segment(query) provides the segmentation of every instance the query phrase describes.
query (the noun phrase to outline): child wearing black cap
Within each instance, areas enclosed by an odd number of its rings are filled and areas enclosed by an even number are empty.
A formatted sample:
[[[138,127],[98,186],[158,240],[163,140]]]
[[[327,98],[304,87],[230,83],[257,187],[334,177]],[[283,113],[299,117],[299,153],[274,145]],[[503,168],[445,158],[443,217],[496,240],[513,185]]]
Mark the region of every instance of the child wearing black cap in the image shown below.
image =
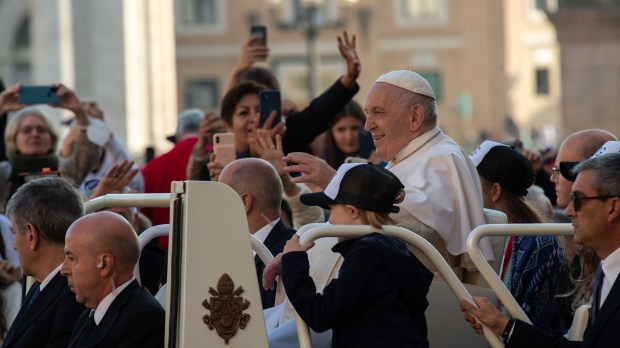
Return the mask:
[[[563,315],[555,299],[567,275],[567,263],[560,240],[555,236],[510,236],[502,265],[501,276],[506,286],[533,323],[542,327],[560,330],[565,329],[565,323],[562,319]],[[507,215],[509,223],[541,223],[542,219],[537,211],[530,206],[524,198],[533,182],[534,174],[529,160],[515,149],[500,143],[485,140],[471,156],[479,174],[483,193],[484,207],[501,211]]]
[[[287,242],[282,259],[281,277],[288,297],[297,312],[314,331],[321,332],[333,329],[332,347],[428,347],[426,319],[424,312],[428,305],[426,297],[433,276],[407,248],[399,239],[377,233],[372,233],[360,238],[347,239],[341,238],[332,250],[343,255],[344,261],[340,269],[338,278],[333,280],[324,290],[323,294],[318,294],[312,278],[308,274],[310,266],[305,252],[308,248],[301,246],[297,235]],[[404,197],[403,185],[391,172],[370,164],[343,164],[324,192],[301,195],[301,201],[305,204],[331,208],[330,223],[341,224],[370,225],[381,231],[381,225],[393,224],[388,214],[399,210],[393,205],[402,201]]]

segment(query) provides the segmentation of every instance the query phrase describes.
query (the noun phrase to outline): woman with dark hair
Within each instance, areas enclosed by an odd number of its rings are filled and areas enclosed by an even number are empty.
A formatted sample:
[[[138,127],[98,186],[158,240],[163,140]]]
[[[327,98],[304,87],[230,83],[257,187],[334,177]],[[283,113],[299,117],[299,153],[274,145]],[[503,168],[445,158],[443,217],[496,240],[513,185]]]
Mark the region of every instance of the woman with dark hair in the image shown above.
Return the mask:
[[[567,275],[567,264],[560,240],[555,236],[511,236],[506,249],[500,275],[509,290],[533,323],[542,327],[556,329],[565,329],[565,324],[561,318],[562,314],[555,304],[554,299]],[[484,207],[501,211],[507,215],[509,223],[539,223],[543,221],[538,212],[529,205],[524,198],[534,179],[534,174],[529,160],[515,149],[506,145],[490,141],[486,141],[470,156],[477,168],[482,188]]]
[[[366,118],[363,108],[355,101],[351,100],[335,117],[325,135],[323,143],[323,158],[332,168],[336,169],[344,162],[347,157],[358,157],[368,159],[371,155],[374,148],[371,137],[363,129]]]

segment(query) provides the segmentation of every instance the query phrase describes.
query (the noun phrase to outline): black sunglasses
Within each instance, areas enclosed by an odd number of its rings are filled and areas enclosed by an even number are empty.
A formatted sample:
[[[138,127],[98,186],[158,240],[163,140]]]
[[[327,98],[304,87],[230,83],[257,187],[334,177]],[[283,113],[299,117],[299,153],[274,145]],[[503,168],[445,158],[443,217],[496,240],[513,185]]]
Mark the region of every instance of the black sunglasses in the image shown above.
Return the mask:
[[[610,195],[606,196],[583,196],[581,197],[576,194],[573,192],[571,192],[571,198],[575,212],[579,211],[581,207],[581,201],[588,200],[597,199],[602,201],[610,198],[619,197],[617,196]]]

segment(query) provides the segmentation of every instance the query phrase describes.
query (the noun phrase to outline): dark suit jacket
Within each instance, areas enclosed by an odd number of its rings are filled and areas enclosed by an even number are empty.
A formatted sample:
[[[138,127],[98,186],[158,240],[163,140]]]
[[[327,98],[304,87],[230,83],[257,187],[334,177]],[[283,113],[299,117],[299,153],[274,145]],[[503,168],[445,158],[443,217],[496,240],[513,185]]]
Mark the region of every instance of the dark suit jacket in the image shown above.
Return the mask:
[[[295,230],[288,227],[280,220],[271,231],[265,240],[263,244],[269,249],[273,256],[275,256],[282,251],[286,243],[296,232]],[[262,288],[262,276],[265,265],[258,256],[255,256],[255,263],[259,285],[260,292],[263,309],[274,307],[276,291],[267,291]]]
[[[620,346],[620,277],[618,277],[612,287],[605,301],[598,312],[595,323],[589,323],[584,334],[584,338],[583,342],[575,342],[569,341],[558,334],[550,334],[539,328],[517,321],[513,334],[506,348],[515,347],[538,348],[588,348],[592,347],[601,348],[611,347],[615,348]]]
[[[70,291],[67,284],[67,279],[58,273],[52,279],[40,293],[30,307],[26,309],[28,301],[24,302],[2,345],[3,348],[14,347],[32,348],[39,347],[67,347],[71,333],[84,307],[75,301],[75,294]],[[32,288],[26,299],[30,299]]]
[[[165,314],[163,309],[148,291],[140,286],[137,280],[133,280],[114,300],[98,325],[79,348],[97,347],[102,348],[108,347],[113,348],[124,348],[147,347],[151,348],[164,347]],[[83,312],[71,336],[69,348],[78,348],[74,342],[87,320],[91,310],[89,309]]]

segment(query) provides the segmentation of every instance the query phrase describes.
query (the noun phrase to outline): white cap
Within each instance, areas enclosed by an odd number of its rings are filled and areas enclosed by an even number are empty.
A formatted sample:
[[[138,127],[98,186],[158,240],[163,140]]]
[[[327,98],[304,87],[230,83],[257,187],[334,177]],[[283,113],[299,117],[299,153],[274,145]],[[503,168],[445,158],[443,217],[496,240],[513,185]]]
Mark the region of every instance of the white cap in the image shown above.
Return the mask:
[[[103,147],[107,144],[110,139],[111,132],[109,128],[106,123],[98,119],[89,116],[89,124],[86,129],[87,138],[93,143],[101,147]]]
[[[612,153],[619,153],[620,151],[620,141],[607,141],[592,157],[592,158],[601,156],[602,155]]]
[[[485,140],[479,147],[470,154],[470,158],[476,167],[478,167],[488,152],[493,148],[497,146],[507,146],[507,145],[500,143],[488,140]]]
[[[435,96],[431,86],[427,80],[417,73],[409,70],[397,70],[386,73],[380,76],[375,82],[385,82],[410,91],[419,94],[435,99]]]

